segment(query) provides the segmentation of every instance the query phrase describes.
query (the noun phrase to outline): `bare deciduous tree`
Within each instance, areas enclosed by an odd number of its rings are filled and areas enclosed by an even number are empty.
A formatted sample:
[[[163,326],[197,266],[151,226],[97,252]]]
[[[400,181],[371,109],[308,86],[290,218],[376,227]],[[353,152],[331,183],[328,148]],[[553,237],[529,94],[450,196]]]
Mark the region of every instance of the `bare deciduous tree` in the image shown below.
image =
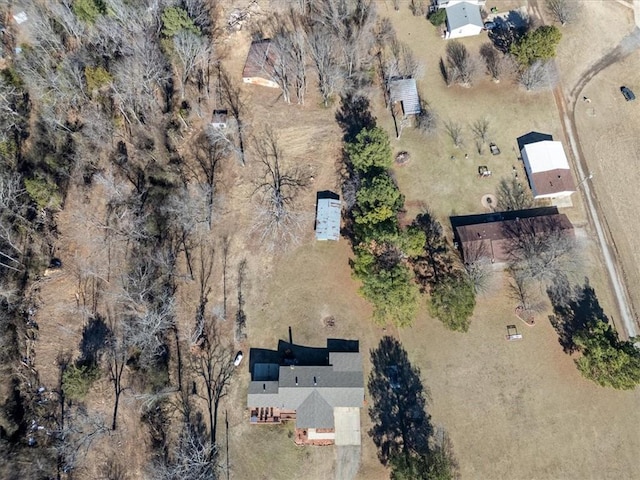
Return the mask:
[[[209,128],[206,133],[199,136],[192,144],[192,154],[194,160],[191,170],[194,174],[203,188],[202,191],[206,193],[206,224],[209,230],[211,229],[213,220],[214,206],[216,195],[217,179],[222,163],[231,153],[231,145],[230,141],[215,129]]]
[[[415,78],[419,73],[420,69],[420,65],[409,46],[402,42],[395,39],[390,42],[388,50],[389,54],[386,59],[385,72],[385,82],[387,83],[392,79],[397,77],[404,78]]]
[[[475,137],[483,143],[487,143],[489,139],[490,123],[489,119],[486,117],[482,117],[474,122],[471,126],[471,129]]]
[[[245,303],[244,288],[246,279],[247,263],[246,259],[244,259],[238,264],[237,281],[237,293],[238,307],[236,315],[236,341],[243,341],[245,336],[244,331],[246,324],[246,314],[244,308]]]
[[[414,16],[421,16],[425,15],[426,11],[425,1],[423,0],[410,0],[409,7],[411,11]]]
[[[27,205],[26,192],[21,185],[21,180],[18,174],[14,174],[8,171],[2,171],[0,175],[0,267],[6,268],[17,271],[21,265],[23,250],[23,243],[26,239],[22,233],[28,230],[30,223],[27,219]]]
[[[185,91],[187,82],[193,73],[198,69],[201,71],[208,62],[211,55],[211,51],[207,41],[204,37],[187,30],[183,29],[176,34],[173,38],[174,49],[181,65],[181,98],[185,99]]]
[[[509,224],[505,228],[505,233],[509,239],[509,244],[508,248],[510,268],[515,272],[531,280],[547,285],[560,275],[575,273],[580,266],[579,255],[573,235],[562,230],[561,226],[555,218],[543,218],[524,218]]]
[[[486,117],[482,117],[474,122],[471,126],[471,129],[474,135],[475,139],[476,146],[478,154],[482,154],[482,149],[483,145],[487,143],[489,139],[490,120]]]
[[[215,462],[217,451],[215,447],[206,440],[196,426],[188,423],[184,425],[176,445],[171,454],[168,462],[154,465],[152,473],[153,477],[159,480],[214,480],[218,478]]]
[[[106,356],[109,378],[112,384],[114,392],[114,403],[111,429],[116,431],[117,425],[117,416],[122,393],[126,388],[123,377],[126,364],[128,357],[128,344],[124,332],[124,328],[122,324],[110,315],[109,324],[112,334],[107,343],[107,354]]]
[[[328,106],[335,93],[341,89],[342,76],[336,53],[338,49],[334,38],[324,25],[314,24],[311,31],[307,35],[307,40],[309,47],[309,53],[313,61],[318,79],[318,87],[322,96],[323,106]]]
[[[511,178],[509,179],[503,178],[499,183],[496,194],[497,198],[497,203],[501,211],[521,210],[534,207],[534,201],[528,188],[524,187],[522,183],[515,178]]]
[[[268,128],[255,142],[256,155],[264,166],[264,176],[254,191],[254,195],[259,194],[261,200],[254,226],[255,229],[261,232],[261,239],[268,249],[284,248],[298,241],[304,216],[297,210],[296,199],[301,189],[307,186],[308,176],[297,167],[287,167],[283,162],[283,156],[275,133]]]
[[[520,85],[528,91],[541,90],[551,90],[557,85],[558,79],[558,73],[552,61],[545,62],[538,60],[528,67],[522,70],[519,74],[518,80]]]
[[[464,254],[464,267],[477,295],[478,294],[487,293],[491,286],[491,279],[492,273],[491,260],[487,246],[485,242],[471,242],[465,247]]]
[[[104,421],[104,419],[97,414],[88,413],[84,408],[73,407],[67,404],[62,410],[62,417],[58,426],[55,430],[52,435],[55,440],[55,448],[57,452],[59,468],[61,472],[69,473],[82,466],[85,461],[86,455],[92,443],[97,439],[108,432],[108,428]]]
[[[421,110],[419,114],[417,114],[415,120],[417,129],[425,135],[432,135],[437,129],[437,118],[435,113],[431,107],[424,101],[421,101]]]
[[[19,105],[24,97],[16,87],[9,84],[4,80],[0,78],[0,140],[7,141],[19,127],[23,118]]]
[[[453,120],[449,120],[444,122],[444,126],[447,133],[451,139],[453,143],[456,148],[460,148],[464,144],[464,140],[462,134],[462,126],[457,122]]]
[[[237,124],[238,147],[241,163],[244,167],[246,161],[245,154],[245,119],[246,109],[244,99],[240,90],[235,81],[231,78],[226,70],[219,66],[218,71],[218,92],[224,105],[226,105]]]
[[[346,83],[355,88],[366,82],[367,70],[373,61],[372,52],[372,47],[375,43],[374,34],[377,16],[375,11],[374,2],[366,0],[329,1],[321,0],[313,0],[310,5],[310,9],[316,22],[326,25],[334,38],[341,59],[339,63],[343,68],[343,73]]]
[[[515,63],[512,57],[508,54],[504,54],[498,50],[490,43],[484,43],[480,49],[480,54],[484,61],[487,71],[494,81],[498,82],[506,75],[512,73],[515,69]]]
[[[575,0],[545,0],[545,4],[547,12],[563,25],[563,26],[576,20],[579,15],[581,6],[579,1]]]
[[[205,393],[199,395],[207,404],[207,411],[210,429],[210,445],[216,446],[216,438],[218,409],[221,399],[227,395],[227,390],[234,372],[234,352],[231,345],[226,343],[210,320],[205,328],[204,340],[200,348],[194,351],[192,360],[195,373],[205,384]]]
[[[447,43],[446,51],[447,61],[447,75],[450,79],[452,83],[457,83],[466,87],[471,86],[474,78],[478,70],[478,64],[475,58],[471,56],[465,45],[455,39]]]

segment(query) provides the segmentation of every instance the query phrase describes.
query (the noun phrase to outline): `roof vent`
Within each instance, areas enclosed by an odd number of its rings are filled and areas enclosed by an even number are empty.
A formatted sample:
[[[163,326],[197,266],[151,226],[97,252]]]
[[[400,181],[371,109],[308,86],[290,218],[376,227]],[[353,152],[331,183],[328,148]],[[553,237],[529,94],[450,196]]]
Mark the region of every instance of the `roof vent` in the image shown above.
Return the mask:
[[[266,385],[267,384],[263,383],[263,391],[266,391]]]
[[[298,384],[298,377],[296,376],[295,379],[295,383],[297,387]]]
[[[317,384],[317,379],[315,375],[313,378],[314,386],[318,385]]]

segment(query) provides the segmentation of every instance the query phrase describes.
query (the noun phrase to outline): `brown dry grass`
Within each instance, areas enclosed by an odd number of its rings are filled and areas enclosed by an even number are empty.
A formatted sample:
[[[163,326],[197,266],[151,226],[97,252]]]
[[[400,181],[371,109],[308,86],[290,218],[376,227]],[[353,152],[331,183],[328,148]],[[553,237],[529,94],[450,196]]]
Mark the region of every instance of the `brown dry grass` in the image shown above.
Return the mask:
[[[586,160],[594,176],[591,181],[603,210],[607,224],[612,233],[616,251],[621,261],[627,285],[632,286],[640,283],[640,242],[640,230],[636,222],[638,202],[636,193],[640,178],[640,143],[637,132],[640,127],[640,113],[636,102],[626,102],[619,91],[620,85],[626,85],[638,92],[640,88],[634,74],[640,66],[640,55],[636,52],[623,61],[606,69],[594,78],[587,86],[586,91],[593,99],[591,104],[579,104],[576,108],[576,122]],[[630,294],[636,310],[640,304],[640,295],[636,289],[630,287]]]
[[[563,354],[549,324],[541,316],[536,327],[529,329],[512,315],[514,304],[503,292],[480,299],[469,334],[453,334],[422,312],[413,327],[399,333],[414,363],[421,368],[424,382],[431,392],[430,412],[436,424],[444,426],[451,435],[464,478],[627,478],[636,466],[635,453],[640,443],[638,432],[637,394],[603,390],[580,378],[570,358]],[[311,97],[307,106],[284,106],[275,90],[243,86],[253,119],[251,131],[258,132],[268,123],[279,132],[288,161],[296,162],[312,171],[316,181],[300,200],[311,220],[302,246],[287,255],[267,256],[249,233],[253,206],[249,195],[260,168],[250,158],[246,167],[228,164],[223,175],[224,209],[213,236],[229,233],[232,239],[230,290],[231,314],[235,313],[235,269],[241,258],[248,260],[248,278],[245,286],[248,342],[238,348],[273,348],[291,325],[296,343],[322,346],[328,337],[359,338],[365,364],[365,382],[369,372],[368,352],[386,332],[370,322],[371,307],[359,297],[349,266],[350,248],[346,241],[333,244],[312,241],[314,190],[336,189],[335,161],[339,152],[340,133],[333,118],[333,112],[316,107]],[[445,45],[425,19],[411,17],[404,5],[400,13],[389,12],[401,40],[409,44],[428,68],[420,83],[423,94],[443,119],[457,119],[466,126],[485,114],[492,120],[493,139],[503,151],[499,157],[476,156],[468,127],[466,150],[454,149],[443,133],[427,141],[408,129],[399,143],[392,139],[395,151],[408,150],[413,161],[394,172],[408,203],[408,219],[425,203],[444,221],[450,215],[481,212],[480,196],[493,192],[500,177],[512,175],[512,165],[519,167],[514,149],[516,137],[533,129],[561,136],[553,99],[549,94],[525,94],[507,82],[496,85],[484,79],[471,89],[445,86],[436,67]],[[332,478],[334,447],[297,448],[289,436],[290,427],[254,427],[247,424],[246,393],[249,377],[246,360],[220,410],[228,413],[231,478]],[[81,336],[82,317],[75,312],[75,278],[67,269],[59,276],[48,279],[41,284],[40,337],[37,360],[44,384],[52,386],[55,378],[55,357],[60,347],[76,349]],[[124,394],[120,432],[104,439],[94,457],[98,463],[111,452],[125,454],[131,477],[138,478],[148,457],[144,430],[138,426],[139,404],[132,396]],[[83,238],[84,226],[76,223],[70,213],[85,202],[80,192],[73,192],[67,211],[60,215],[60,255],[66,263]],[[387,478],[388,472],[377,462],[375,445],[366,433],[371,426],[365,407],[362,411],[363,460],[358,479]],[[586,268],[606,310],[611,303],[592,238],[586,236]],[[227,45],[229,71],[238,79],[248,44],[246,31],[233,35]],[[181,322],[188,329],[195,307],[195,284],[186,281],[178,293]],[[91,407],[109,416],[112,396],[109,383],[100,382],[89,396]],[[525,335],[523,342],[504,342],[505,324],[515,323]],[[379,123],[392,133],[391,119],[378,98],[375,109]],[[491,179],[477,179],[477,165],[487,165],[495,173]],[[584,223],[584,215],[579,204],[568,212],[576,223]],[[223,415],[219,424],[223,465],[226,440]],[[221,287],[217,284],[208,306],[221,304]],[[475,52],[486,38],[463,40]],[[335,316],[336,327],[324,328],[322,318]],[[89,209],[100,203],[93,198],[87,202]],[[215,266],[219,275],[220,258],[218,249]],[[598,121],[612,114],[595,117]]]

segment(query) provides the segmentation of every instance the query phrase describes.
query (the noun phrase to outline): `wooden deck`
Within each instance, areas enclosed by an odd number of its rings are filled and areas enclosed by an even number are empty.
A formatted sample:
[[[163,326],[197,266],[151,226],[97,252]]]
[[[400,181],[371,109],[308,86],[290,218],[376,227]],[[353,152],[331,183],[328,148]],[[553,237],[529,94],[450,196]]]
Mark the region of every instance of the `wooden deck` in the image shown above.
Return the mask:
[[[273,407],[262,407],[258,408],[254,408],[250,410],[250,424],[279,424],[284,421],[295,420],[296,416],[295,411],[287,410],[283,410]]]

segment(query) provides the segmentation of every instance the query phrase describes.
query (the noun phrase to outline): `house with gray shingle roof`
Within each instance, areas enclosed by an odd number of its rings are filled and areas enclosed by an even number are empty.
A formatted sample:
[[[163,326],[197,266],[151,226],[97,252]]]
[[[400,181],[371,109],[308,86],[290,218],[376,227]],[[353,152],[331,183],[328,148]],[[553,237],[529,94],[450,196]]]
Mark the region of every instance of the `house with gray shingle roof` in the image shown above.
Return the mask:
[[[345,414],[355,418],[359,425],[359,413],[364,401],[364,385],[362,359],[359,351],[332,351],[328,341],[327,349],[314,349],[315,358],[310,366],[304,357],[304,346],[299,354],[272,358],[271,361],[279,358],[281,364],[268,364],[250,361],[252,380],[249,385],[247,400],[251,424],[273,424],[288,420],[296,420],[296,443],[321,445],[336,444],[350,444],[354,436],[359,443],[359,427],[356,432],[345,432],[345,426],[340,424],[353,424],[351,420],[344,421]]]
[[[446,38],[451,39],[477,35],[481,33],[484,28],[484,24],[481,16],[480,7],[477,3],[465,2],[450,4],[446,7],[447,18],[446,21],[447,27]]]

